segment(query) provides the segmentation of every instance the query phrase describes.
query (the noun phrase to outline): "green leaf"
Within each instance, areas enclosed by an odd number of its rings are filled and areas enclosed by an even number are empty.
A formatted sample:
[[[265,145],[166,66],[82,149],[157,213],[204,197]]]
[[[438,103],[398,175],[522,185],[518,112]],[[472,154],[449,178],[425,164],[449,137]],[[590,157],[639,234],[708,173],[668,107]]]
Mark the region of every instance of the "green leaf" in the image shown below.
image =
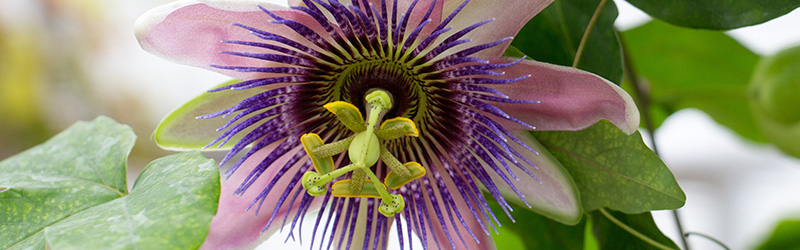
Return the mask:
[[[509,45],[502,55],[502,56],[506,57],[510,57],[521,58],[527,56],[526,54],[521,51],[517,48],[512,45]]]
[[[567,66],[572,66],[578,47],[591,18],[601,1],[597,0],[556,0],[527,23],[513,40],[512,45],[535,60]],[[618,13],[616,6],[613,1],[607,1],[591,31],[581,57],[577,68],[592,72],[618,84],[622,81],[622,61],[620,45],[613,26]]]
[[[497,249],[527,249],[525,243],[522,238],[516,230],[506,226],[497,228],[497,234],[492,234],[492,239]],[[493,206],[492,209],[496,209]],[[497,209],[501,209],[498,206]],[[501,215],[498,219],[502,217]]]
[[[219,173],[213,161],[194,151],[164,157],[151,162],[141,174],[129,195],[78,213],[44,230],[48,246],[53,249],[195,249],[200,247],[208,232],[211,219],[216,213],[220,190]]]
[[[792,0],[737,1],[733,0],[672,0],[668,1],[654,0],[627,0],[633,5],[654,17],[675,25],[693,28],[724,30],[737,28],[761,23],[783,15],[800,6],[800,1]]]
[[[507,216],[496,216],[502,226],[498,228],[500,235],[492,235],[498,249],[581,249],[584,245],[583,239],[586,219],[581,220],[580,223],[571,226],[555,221],[531,211],[523,207],[511,204],[513,211],[511,214],[515,220],[513,223]],[[502,207],[494,201],[488,201],[489,204],[493,211],[502,211]]]
[[[584,210],[589,211],[605,207],[628,213],[639,213],[659,209],[673,209],[683,206],[686,198],[669,169],[664,164],[643,142],[641,136],[638,132],[631,135],[626,135],[609,122],[603,120],[588,128],[580,131],[537,131],[531,132],[545,148],[557,158],[570,173],[578,187]]]
[[[180,249],[197,248],[203,241],[208,231],[211,218],[216,212],[219,193],[219,173],[212,160],[205,159],[198,151],[170,156],[154,161],[142,173],[134,185],[132,192],[128,195],[126,179],[126,160],[136,138],[129,126],[121,125],[106,117],[100,117],[91,122],[79,122],[43,144],[0,162],[0,224],[0,246],[4,249],[117,249]]]
[[[780,223],[778,225],[775,229],[770,237],[762,245],[757,248],[759,250],[796,250],[800,249],[800,237],[797,236],[800,235],[800,220],[788,220]]]
[[[99,117],[91,122],[79,122],[42,144],[0,162],[0,187],[7,188],[0,193],[0,224],[4,225],[0,233],[0,248],[4,249],[14,246],[22,248],[39,244],[42,239],[41,232],[47,227],[56,223],[73,214],[123,196],[127,194],[126,161],[136,138],[130,127],[118,124],[108,117]]]
[[[780,52],[759,62],[748,90],[748,103],[759,126],[761,131],[769,141],[789,155],[800,158],[800,108],[800,102],[797,95],[800,91],[800,45]]]
[[[233,106],[245,99],[264,91],[261,87],[242,90],[226,90],[215,92],[205,92],[167,115],[159,124],[152,137],[161,148],[172,150],[200,150],[223,133],[216,130],[227,123],[232,117],[218,117],[207,119],[197,119],[197,117],[217,112]],[[230,141],[236,142],[257,126],[253,125],[234,136]],[[229,143],[219,148],[213,146],[208,148],[212,150],[216,149],[223,150],[229,149],[236,143]],[[237,80],[232,80],[219,85],[214,89],[240,82]],[[251,114],[239,120],[244,120],[256,114]]]
[[[591,212],[591,216],[593,227],[593,232],[601,249],[625,250],[629,249],[634,250],[661,249],[642,239],[644,237],[655,242],[654,244],[659,244],[665,247],[673,249],[679,249],[677,245],[659,230],[649,212],[638,214],[626,214],[618,212],[605,210],[606,211],[595,211]],[[622,227],[613,221],[614,220],[629,228],[626,230]],[[632,230],[641,236],[636,236],[628,230]]]
[[[653,21],[642,26],[626,31],[621,34],[634,69],[640,80],[649,83],[649,92],[652,106],[651,113],[655,113],[654,122],[657,127],[671,113],[684,108],[697,108],[707,113],[717,122],[730,128],[744,137],[757,141],[763,141],[763,135],[759,131],[747,103],[746,91],[753,69],[759,57],[722,32],[698,30],[677,27],[658,21]],[[622,84],[631,93],[630,84]]]

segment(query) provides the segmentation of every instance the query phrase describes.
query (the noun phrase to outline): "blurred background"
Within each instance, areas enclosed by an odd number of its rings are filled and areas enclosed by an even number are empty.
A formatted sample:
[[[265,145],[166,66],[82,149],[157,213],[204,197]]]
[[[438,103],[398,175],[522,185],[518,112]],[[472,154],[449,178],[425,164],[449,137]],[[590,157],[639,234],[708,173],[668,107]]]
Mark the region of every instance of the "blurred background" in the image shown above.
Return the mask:
[[[90,120],[99,115],[104,115],[131,126],[139,137],[129,162],[130,185],[147,162],[170,153],[156,147],[150,136],[157,124],[167,113],[213,86],[227,80],[226,76],[165,61],[140,49],[133,34],[133,23],[139,15],[170,0],[0,0],[0,71],[0,161],[42,142],[79,120]],[[734,249],[749,249],[757,246],[769,236],[779,221],[800,217],[800,160],[787,156],[772,146],[750,142],[717,123],[700,110],[684,109],[670,116],[654,134],[663,159],[672,170],[687,195],[686,206],[680,210],[685,231],[702,233],[715,237]],[[800,44],[800,11],[795,11],[764,24],[728,31],[729,35],[759,55],[765,56]],[[615,25],[622,30],[630,29],[649,21],[647,15],[623,1],[615,1],[621,13]],[[663,232],[678,242],[675,223],[669,211],[655,211],[654,216]],[[688,238],[693,249],[723,249],[705,239],[693,236]],[[274,237],[276,243],[282,243],[285,236]]]
[[[169,0],[140,0],[134,1],[112,0],[0,0],[0,73],[0,159],[6,158],[42,142],[79,120],[90,120],[99,115],[107,116],[132,127],[138,137],[129,162],[129,184],[133,183],[137,174],[146,164],[154,159],[172,153],[158,148],[150,138],[155,127],[166,114],[205,90],[227,79],[221,75],[168,62],[142,51],[134,36],[133,24],[137,17],[151,8],[170,2]]]

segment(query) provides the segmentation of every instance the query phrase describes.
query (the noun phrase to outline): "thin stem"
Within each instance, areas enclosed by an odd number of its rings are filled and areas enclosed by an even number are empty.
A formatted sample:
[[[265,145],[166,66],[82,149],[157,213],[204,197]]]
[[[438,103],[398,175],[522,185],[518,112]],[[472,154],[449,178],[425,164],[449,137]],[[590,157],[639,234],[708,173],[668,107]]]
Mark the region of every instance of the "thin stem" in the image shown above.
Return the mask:
[[[639,81],[634,67],[632,61],[629,56],[627,48],[625,43],[623,37],[618,35],[623,58],[624,73],[626,78],[631,82],[634,89],[634,97],[640,109],[643,122],[647,131],[649,131],[649,138],[652,144],[652,150],[656,155],[660,156],[655,137],[655,129],[650,112],[650,101],[649,88],[645,82]],[[677,210],[671,210],[679,233],[683,249],[690,250],[682,225],[678,211]]]
[[[683,235],[686,237],[693,235],[699,236],[705,238],[714,242],[720,246],[727,250],[730,250],[730,248],[726,245],[720,241],[712,237],[705,234],[693,232],[688,232]]]
[[[650,238],[620,221],[603,208],[598,209],[604,216],[615,224],[623,229],[629,233],[651,245],[657,248],[662,249],[668,250],[673,249],[654,240]]]
[[[681,233],[681,242],[685,250],[690,250],[687,239],[686,238],[686,234],[683,234],[684,231],[681,222],[679,213],[677,209],[673,210],[672,211],[673,217],[674,219],[679,233]]]
[[[585,30],[578,47],[576,53],[575,58],[573,62],[572,67],[577,67],[578,65],[584,49],[590,33],[607,1],[608,0],[601,0],[598,6],[588,24]]]
[[[657,145],[655,142],[654,132],[655,128],[650,113],[650,105],[651,101],[649,97],[649,88],[645,83],[640,81],[635,73],[635,69],[628,54],[626,45],[622,36],[618,35],[623,58],[623,64],[625,77],[631,82],[634,89],[634,98],[641,111],[642,118],[645,128],[649,133],[649,138],[652,144],[652,149],[656,155],[660,155]]]

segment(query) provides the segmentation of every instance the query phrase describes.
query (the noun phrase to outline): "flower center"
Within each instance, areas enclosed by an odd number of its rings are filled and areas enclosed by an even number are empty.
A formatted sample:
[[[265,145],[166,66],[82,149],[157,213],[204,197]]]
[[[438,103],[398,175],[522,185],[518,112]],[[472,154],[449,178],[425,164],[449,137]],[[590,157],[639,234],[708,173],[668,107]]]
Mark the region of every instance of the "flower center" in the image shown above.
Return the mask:
[[[344,65],[343,69],[336,80],[342,100],[353,104],[363,113],[367,113],[365,105],[364,98],[371,89],[380,89],[389,93],[393,98],[393,105],[386,113],[386,117],[406,117],[415,120],[419,111],[424,108],[425,100],[425,95],[421,86],[423,81],[417,77],[410,68],[403,64],[389,59],[375,59],[359,61],[348,65]]]
[[[302,185],[310,195],[317,196],[327,193],[327,184],[347,173],[351,173],[351,178],[338,181],[332,185],[332,195],[339,197],[358,197],[381,198],[382,202],[379,211],[389,218],[404,208],[404,202],[402,196],[398,194],[390,194],[387,189],[397,189],[409,182],[425,175],[425,170],[419,163],[413,162],[401,163],[382,145],[382,141],[391,140],[406,136],[418,136],[419,134],[415,124],[408,118],[398,117],[386,120],[378,127],[377,125],[387,110],[393,108],[392,99],[386,91],[379,89],[371,91],[364,97],[368,110],[366,121],[362,117],[361,112],[352,104],[340,101],[329,103],[323,106],[332,113],[349,129],[353,131],[355,135],[326,145],[317,134],[313,133],[304,134],[301,139],[304,149],[314,165],[314,171],[306,172],[302,178]],[[371,168],[380,159],[391,170],[382,181],[378,178]],[[332,156],[344,152],[348,152],[351,164],[335,169]]]

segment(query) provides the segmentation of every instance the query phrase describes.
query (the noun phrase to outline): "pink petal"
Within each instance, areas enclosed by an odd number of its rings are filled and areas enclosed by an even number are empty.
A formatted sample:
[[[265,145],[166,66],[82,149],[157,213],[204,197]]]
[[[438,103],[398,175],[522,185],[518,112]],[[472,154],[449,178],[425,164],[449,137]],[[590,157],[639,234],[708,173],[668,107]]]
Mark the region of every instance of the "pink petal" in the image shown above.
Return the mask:
[[[284,216],[288,213],[291,219],[295,214],[299,206],[300,198],[291,205],[291,211],[287,211],[289,199],[279,210],[271,226],[264,233],[260,233],[267,223],[275,208],[276,202],[284,190],[279,187],[287,187],[292,176],[287,176],[279,180],[276,185],[276,189],[271,191],[257,215],[255,214],[256,204],[249,211],[245,211],[251,203],[267,185],[276,176],[278,171],[299,148],[295,149],[279,159],[269,167],[243,195],[233,195],[234,191],[251,171],[262,160],[277,146],[279,142],[273,144],[258,151],[245,161],[237,171],[228,179],[223,182],[218,210],[216,215],[212,220],[210,231],[201,249],[251,249],[268,238],[282,226]],[[297,172],[302,164],[297,164],[286,172],[292,174]],[[311,209],[318,208],[322,199],[315,199]]]
[[[253,35],[246,29],[232,25],[235,22],[280,35],[308,46],[316,47],[292,30],[283,25],[270,23],[271,17],[257,7],[261,6],[282,17],[303,23],[319,32],[325,32],[311,17],[301,12],[271,4],[252,0],[240,1],[231,1],[215,0],[209,1],[185,0],[158,7],[142,15],[135,23],[136,36],[144,50],[174,62],[211,70],[240,79],[251,79],[265,76],[265,73],[250,73],[214,68],[209,65],[264,67],[273,63],[261,60],[218,53],[222,51],[268,53],[273,52],[241,45],[222,43],[223,40],[234,40],[268,42]]]
[[[504,69],[507,77],[532,76],[514,83],[489,86],[515,99],[522,100],[534,100],[542,102],[535,104],[524,104],[492,103],[508,114],[534,127],[538,130],[580,130],[592,125],[601,119],[606,119],[628,134],[635,132],[639,124],[639,113],[631,97],[621,88],[605,79],[592,73],[569,67],[561,66],[529,60],[525,60],[515,65]],[[522,130],[526,128],[516,123],[510,122],[501,118],[493,118],[510,129],[517,129]],[[490,59],[491,63],[507,63],[517,59],[509,58]]]
[[[454,30],[459,30],[481,21],[487,20],[495,18],[495,20],[486,24],[479,28],[470,32],[465,38],[473,39],[473,44],[482,44],[496,41],[503,38],[515,36],[528,21],[550,4],[554,0],[471,0],[455,18],[452,23]],[[478,57],[498,57],[507,49],[508,43],[490,48],[475,54]],[[460,5],[462,1],[447,0],[445,4],[443,12],[445,16],[448,15]]]
[[[514,136],[539,153],[537,154],[515,143],[510,143],[511,147],[535,164],[537,168],[526,166],[536,177],[541,183],[517,167],[512,166],[512,171],[520,180],[512,180],[513,185],[524,195],[525,201],[532,206],[531,210],[557,221],[567,224],[574,224],[580,221],[582,211],[576,185],[569,174],[561,164],[526,131],[511,131]],[[507,200],[521,206],[526,206],[506,184],[498,184],[498,188]],[[502,181],[492,170],[487,168],[495,183],[502,183]],[[499,213],[498,216],[503,216],[502,211],[494,211]]]

